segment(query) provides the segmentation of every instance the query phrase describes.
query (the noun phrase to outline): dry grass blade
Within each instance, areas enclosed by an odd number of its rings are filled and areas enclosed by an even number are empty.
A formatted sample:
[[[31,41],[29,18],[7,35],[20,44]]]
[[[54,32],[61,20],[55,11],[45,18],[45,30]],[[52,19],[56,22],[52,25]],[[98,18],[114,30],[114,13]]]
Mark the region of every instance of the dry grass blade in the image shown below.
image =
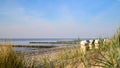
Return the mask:
[[[12,45],[10,44],[5,45],[7,44],[1,44],[0,47],[0,68],[24,68],[24,65],[23,58],[20,58],[12,48]]]

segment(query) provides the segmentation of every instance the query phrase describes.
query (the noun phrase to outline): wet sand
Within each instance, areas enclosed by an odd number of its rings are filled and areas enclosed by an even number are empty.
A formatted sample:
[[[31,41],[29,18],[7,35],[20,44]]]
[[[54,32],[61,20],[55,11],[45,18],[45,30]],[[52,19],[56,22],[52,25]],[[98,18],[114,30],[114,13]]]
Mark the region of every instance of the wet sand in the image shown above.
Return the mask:
[[[22,51],[20,52],[24,53],[24,55],[29,57],[32,56],[41,55],[45,54],[49,54],[62,51],[70,48],[74,46],[56,46],[58,47],[48,48],[42,48],[35,50],[30,50]]]

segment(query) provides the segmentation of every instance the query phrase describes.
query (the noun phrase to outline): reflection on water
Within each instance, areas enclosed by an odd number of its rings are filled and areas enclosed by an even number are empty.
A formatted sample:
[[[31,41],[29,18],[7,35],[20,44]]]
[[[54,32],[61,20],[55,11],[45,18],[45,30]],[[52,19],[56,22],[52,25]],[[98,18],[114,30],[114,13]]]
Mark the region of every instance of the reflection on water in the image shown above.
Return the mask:
[[[74,38],[32,38],[34,39],[30,38],[32,39],[0,39],[0,42],[12,42],[13,44],[24,45],[32,45],[28,42],[50,42],[63,41],[71,41],[76,39]]]
[[[20,51],[31,50],[36,50],[41,48],[34,48],[22,47],[13,47],[15,51]]]
[[[63,41],[72,41],[76,39],[77,38],[37,38],[39,39],[33,38],[35,39],[0,39],[0,43],[5,42],[9,42],[16,45],[24,45],[25,47],[25,45],[29,46],[27,45],[32,46],[63,46],[74,45],[72,44],[31,44],[28,42],[50,42]],[[14,50],[17,51],[31,50],[34,50],[39,49],[41,48],[36,48],[22,47],[14,47]]]

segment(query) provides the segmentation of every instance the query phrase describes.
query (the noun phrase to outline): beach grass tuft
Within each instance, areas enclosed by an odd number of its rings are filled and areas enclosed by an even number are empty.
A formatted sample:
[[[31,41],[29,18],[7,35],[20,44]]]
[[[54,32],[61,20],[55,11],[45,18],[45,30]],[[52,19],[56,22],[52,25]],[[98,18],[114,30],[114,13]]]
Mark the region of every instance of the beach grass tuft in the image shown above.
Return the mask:
[[[12,45],[11,44],[7,45],[3,44],[0,44],[0,68],[120,68],[120,27],[117,31],[117,32],[113,38],[111,38],[109,42],[105,43],[102,42],[104,41],[100,39],[99,48],[97,49],[88,50],[84,53],[80,50],[80,46],[79,42],[77,42],[76,46],[72,46],[69,48],[67,47],[59,52],[54,53],[50,54],[41,55],[38,57],[37,58],[34,56],[31,58],[30,59],[22,57],[22,56],[17,54],[12,48]],[[29,61],[32,59],[33,59],[33,61]],[[40,60],[37,59],[39,58]],[[40,58],[41,57],[43,58]]]
[[[0,68],[24,68],[24,63],[23,58],[22,58],[19,56],[17,54],[12,48],[11,44],[0,44]]]
[[[60,68],[120,68],[120,63],[119,65],[120,61],[120,29],[118,29],[117,34],[113,37],[115,38],[110,39],[110,41],[106,43],[103,43],[103,40],[101,39],[100,38],[99,49],[94,49],[86,51],[86,53],[81,52],[80,47],[80,45],[76,46],[74,46],[70,49],[66,49],[63,51],[61,51],[58,55],[60,56],[55,60],[48,60],[52,58],[44,58],[44,62],[43,62],[45,67],[48,68],[52,68],[50,67],[57,68],[55,67]]]

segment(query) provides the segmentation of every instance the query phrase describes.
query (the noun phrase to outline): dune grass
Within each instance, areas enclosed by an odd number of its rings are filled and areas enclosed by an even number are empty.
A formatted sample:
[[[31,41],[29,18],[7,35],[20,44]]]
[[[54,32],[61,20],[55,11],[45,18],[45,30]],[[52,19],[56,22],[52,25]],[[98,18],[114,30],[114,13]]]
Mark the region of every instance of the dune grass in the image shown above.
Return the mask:
[[[17,55],[19,54],[15,54],[17,53],[11,48],[13,47],[9,45],[9,46],[0,45],[0,68],[120,68],[120,27],[117,31],[117,32],[113,38],[108,42],[107,43],[103,43],[103,42],[104,41],[100,40],[101,41],[99,45],[99,49],[94,49],[86,51],[86,53],[83,53],[80,49],[80,47],[79,42],[77,45],[79,46],[74,46],[70,48],[67,48],[57,53],[56,53],[53,55],[48,54],[43,56],[42,54],[42,58],[38,61],[37,60],[36,62],[37,58],[41,58],[39,57],[33,59],[35,60],[31,61],[29,60],[33,58],[27,59],[23,57]]]
[[[4,44],[0,44],[0,68],[24,68],[24,65],[23,58],[22,58],[19,56],[17,54],[12,48],[11,44],[6,44],[8,45]]]
[[[94,49],[86,51],[86,53],[82,53],[80,49],[79,45],[76,47],[73,46],[72,48],[67,50],[66,48],[63,52],[62,50],[60,54],[59,52],[57,59],[55,60],[49,60],[52,58],[47,57],[43,59],[43,64],[40,64],[36,67],[39,68],[120,68],[120,28],[119,28],[116,35],[108,42],[107,43],[103,43],[103,40],[100,40],[99,47],[99,49]]]
[[[110,44],[105,44],[101,45],[101,47],[102,51],[98,52],[98,53],[100,56],[96,58],[95,57],[95,61],[99,64],[96,64],[96,66],[108,68],[120,68],[120,27],[117,31],[116,35],[114,37],[109,43]]]

